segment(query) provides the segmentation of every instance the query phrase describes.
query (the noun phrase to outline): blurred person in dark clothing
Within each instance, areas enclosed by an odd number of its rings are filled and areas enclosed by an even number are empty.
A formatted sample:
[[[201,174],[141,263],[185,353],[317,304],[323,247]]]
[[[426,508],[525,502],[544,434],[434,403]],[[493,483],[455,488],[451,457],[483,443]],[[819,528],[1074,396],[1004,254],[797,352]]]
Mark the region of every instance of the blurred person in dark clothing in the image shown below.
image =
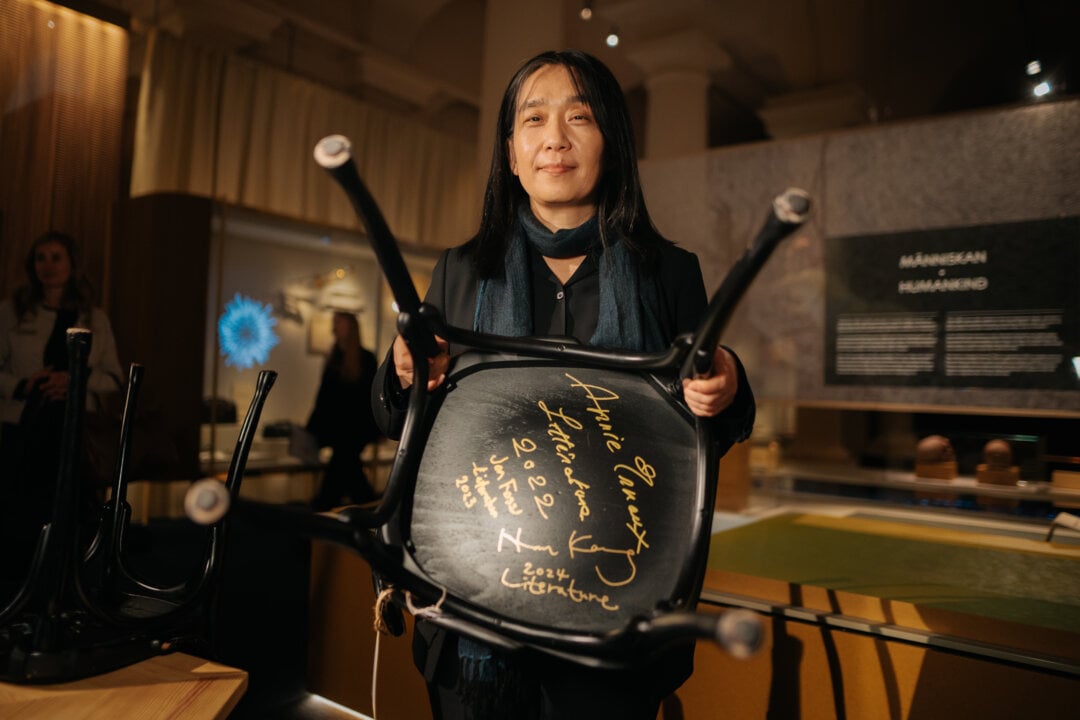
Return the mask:
[[[370,391],[377,367],[375,355],[362,346],[358,319],[353,313],[339,311],[334,313],[332,329],[335,341],[325,364],[314,408],[305,428],[316,438],[317,446],[331,448],[332,454],[324,472],[320,488],[312,503],[313,510],[323,511],[342,504],[346,498],[353,503],[366,503],[375,499],[376,495],[363,467],[361,456],[364,449],[381,437],[370,405]]]

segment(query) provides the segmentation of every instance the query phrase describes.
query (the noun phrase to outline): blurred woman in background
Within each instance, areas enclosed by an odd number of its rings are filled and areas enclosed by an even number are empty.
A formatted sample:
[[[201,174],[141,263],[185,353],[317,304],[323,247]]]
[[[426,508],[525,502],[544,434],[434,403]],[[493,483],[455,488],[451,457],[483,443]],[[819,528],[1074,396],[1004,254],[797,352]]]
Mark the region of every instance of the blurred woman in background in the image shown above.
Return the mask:
[[[10,533],[23,540],[36,536],[36,527],[50,518],[59,465],[59,449],[70,376],[65,332],[72,327],[88,328],[94,333],[88,362],[87,413],[97,411],[101,399],[122,389],[122,374],[110,321],[101,309],[92,305],[90,284],[79,270],[79,257],[73,237],[52,230],[36,238],[25,259],[27,284],[17,289],[11,298],[0,304],[0,491],[6,499],[3,521],[5,537]],[[94,496],[90,487],[84,500],[91,502]]]
[[[337,311],[333,317],[334,345],[327,358],[314,408],[305,428],[316,438],[318,446],[331,448],[332,454],[324,473],[320,489],[312,503],[313,510],[324,511],[341,504],[346,498],[354,503],[365,503],[376,499],[376,494],[363,469],[361,454],[366,446],[376,441],[380,435],[369,400],[377,363],[374,354],[362,346],[358,319],[353,313]]]

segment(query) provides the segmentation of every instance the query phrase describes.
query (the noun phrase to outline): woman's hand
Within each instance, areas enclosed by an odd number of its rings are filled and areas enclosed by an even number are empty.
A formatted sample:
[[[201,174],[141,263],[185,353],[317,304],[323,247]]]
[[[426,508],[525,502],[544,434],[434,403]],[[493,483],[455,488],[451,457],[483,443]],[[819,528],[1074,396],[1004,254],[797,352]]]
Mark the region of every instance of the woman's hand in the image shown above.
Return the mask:
[[[393,346],[393,356],[396,373],[402,388],[406,389],[413,384],[413,358],[402,336],[398,335],[395,339]],[[441,351],[439,355],[428,360],[429,368],[429,377],[427,388],[429,392],[441,385],[444,380],[450,361],[447,341],[435,335],[435,340]]]
[[[682,381],[684,398],[692,413],[700,417],[711,417],[720,413],[732,403],[736,395],[738,380],[738,373],[733,356],[722,347],[716,347],[713,363],[713,373],[707,377],[686,378]]]
[[[70,377],[69,373],[65,371],[51,371],[46,373],[40,381],[40,389],[47,400],[54,401],[64,400],[67,396]]]
[[[48,378],[52,371],[52,366],[47,366],[31,374],[24,381],[28,393],[31,389],[35,389]]]

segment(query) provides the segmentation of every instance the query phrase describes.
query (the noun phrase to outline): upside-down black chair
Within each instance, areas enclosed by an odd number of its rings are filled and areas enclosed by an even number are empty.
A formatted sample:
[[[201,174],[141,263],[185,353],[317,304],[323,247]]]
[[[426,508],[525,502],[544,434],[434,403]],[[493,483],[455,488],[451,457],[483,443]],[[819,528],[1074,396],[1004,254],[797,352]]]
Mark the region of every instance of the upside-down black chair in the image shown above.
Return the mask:
[[[184,582],[164,585],[131,569],[124,548],[132,511],[126,497],[136,404],[144,370],[138,363],[130,367],[111,495],[98,516],[91,541],[85,549],[81,547],[82,527],[88,519],[79,517],[79,455],[86,398],[91,331],[76,327],[67,332],[70,374],[61,441],[58,475],[51,516],[40,530],[26,574],[17,591],[0,610],[0,680],[18,683],[58,683],[104,673],[168,651],[184,650],[205,654],[211,650],[216,593],[223,564],[226,524],[220,521],[207,528],[200,567]],[[277,373],[263,370],[238,438],[225,484],[212,479],[231,497],[238,496],[246,462],[262,408]]]
[[[797,189],[778,196],[763,228],[716,292],[697,331],[658,353],[615,352],[556,341],[486,335],[447,325],[435,308],[421,303],[395,242],[379,210],[358,175],[347,138],[330,135],[315,147],[315,158],[345,190],[363,222],[399,308],[398,328],[413,354],[415,372],[406,418],[384,497],[374,511],[354,506],[323,515],[293,507],[234,500],[213,483],[190,489],[209,521],[231,511],[279,528],[338,543],[360,553],[396,601],[437,624],[470,637],[512,649],[526,646],[595,668],[632,666],[667,644],[695,637],[713,638],[738,656],[754,651],[761,635],[755,616],[743,610],[711,615],[694,613],[704,574],[719,458],[726,449],[713,436],[710,423],[694,417],[679,400],[680,378],[710,371],[713,349],[733,306],[778,241],[804,222],[810,198]],[[433,335],[472,349],[457,357],[440,389],[427,393],[428,359],[438,352]]]

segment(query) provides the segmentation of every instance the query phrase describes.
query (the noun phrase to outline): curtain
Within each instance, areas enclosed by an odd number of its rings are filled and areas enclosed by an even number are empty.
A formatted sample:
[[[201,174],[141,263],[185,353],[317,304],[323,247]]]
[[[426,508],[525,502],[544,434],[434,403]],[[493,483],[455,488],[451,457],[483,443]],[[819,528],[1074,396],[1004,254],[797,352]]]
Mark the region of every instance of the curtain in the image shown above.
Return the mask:
[[[476,146],[288,73],[181,41],[163,32],[154,32],[149,39],[137,115],[131,196],[164,192],[196,194],[274,214],[337,227],[356,228],[359,222],[343,193],[312,160],[312,149],[319,139],[334,132],[350,137],[359,172],[384,214],[397,239],[436,249],[458,244],[474,232],[478,221],[480,190],[476,181]]]
[[[81,247],[81,268],[104,298],[106,270],[112,205],[120,195],[121,142],[129,38],[123,29],[41,0],[3,0],[0,5],[0,169],[0,298],[26,282],[22,263],[32,239],[51,228],[73,234]]]

